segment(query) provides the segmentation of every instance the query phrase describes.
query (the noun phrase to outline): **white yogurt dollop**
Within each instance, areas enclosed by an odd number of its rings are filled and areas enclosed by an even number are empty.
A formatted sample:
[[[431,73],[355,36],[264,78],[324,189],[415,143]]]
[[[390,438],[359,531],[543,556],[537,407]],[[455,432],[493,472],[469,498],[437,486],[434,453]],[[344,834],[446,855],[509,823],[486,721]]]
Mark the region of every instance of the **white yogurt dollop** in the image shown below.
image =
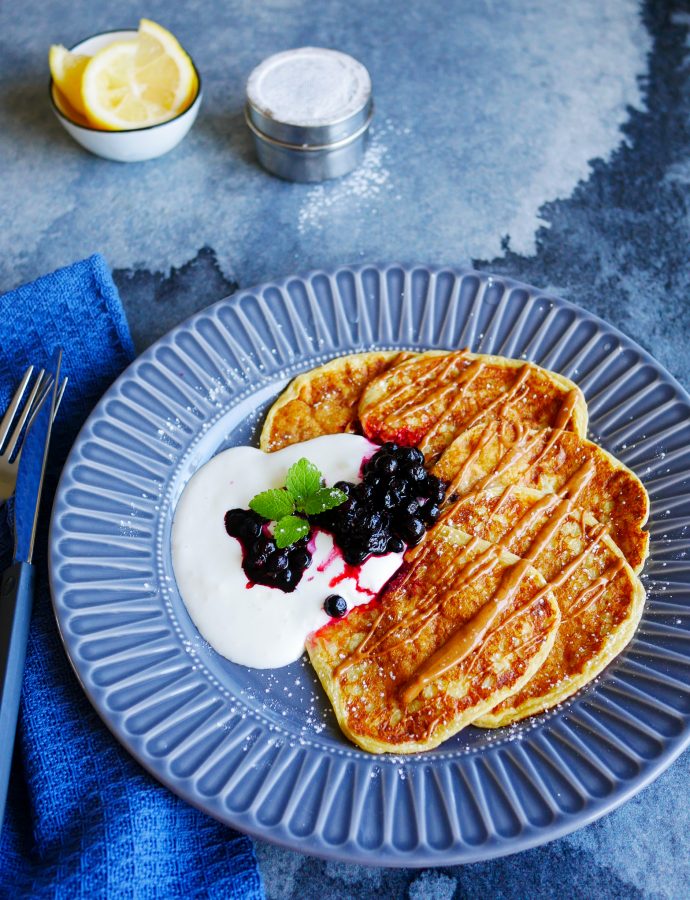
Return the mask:
[[[338,434],[319,437],[267,455],[253,447],[237,447],[224,451],[202,466],[188,482],[176,507],[172,530],[172,562],[178,588],[193,622],[213,648],[231,661],[255,668],[277,668],[297,660],[303,652],[307,636],[332,620],[322,608],[326,596],[335,592],[347,600],[348,608],[370,601],[401,565],[403,553],[368,558],[360,567],[347,567],[328,533],[316,531],[312,562],[292,594],[260,584],[250,585],[242,566],[242,545],[225,532],[224,512],[235,507],[248,508],[250,499],[262,490],[283,487],[289,466],[304,456],[320,469],[329,487],[339,480],[359,482],[362,461],[379,448],[357,435]]]

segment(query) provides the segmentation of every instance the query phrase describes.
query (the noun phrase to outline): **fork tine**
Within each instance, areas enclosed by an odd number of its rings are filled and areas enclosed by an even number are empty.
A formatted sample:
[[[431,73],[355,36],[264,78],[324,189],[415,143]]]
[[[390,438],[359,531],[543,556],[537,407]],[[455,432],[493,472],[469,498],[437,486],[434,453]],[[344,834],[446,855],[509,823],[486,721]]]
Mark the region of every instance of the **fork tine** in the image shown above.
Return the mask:
[[[46,380],[49,384],[44,384],[45,371],[42,368],[35,382],[27,401],[24,406],[21,413],[9,438],[4,452],[10,460],[18,443],[25,424],[30,414],[35,415],[34,408],[39,391],[42,393],[36,407],[36,411],[40,408],[48,392],[52,378],[48,377]]]
[[[20,384],[16,391],[4,416],[0,424],[0,451],[6,439],[10,431],[14,417],[23,397],[24,393],[33,373],[34,368],[32,365],[27,368]]]
[[[58,410],[62,401],[68,381],[68,377],[66,375],[62,380],[59,386],[55,404],[54,416],[56,416]]]
[[[34,403],[28,423],[26,427],[26,433],[30,429],[36,416],[40,410],[49,393],[53,379],[49,378],[38,399]],[[61,402],[69,379],[65,376],[60,383],[55,402],[55,408],[53,416],[54,421]],[[13,467],[18,466],[21,455],[22,448],[20,447],[17,452],[15,458],[12,462]],[[8,458],[11,453],[7,453]],[[29,404],[27,408],[31,409]]]
[[[44,400],[52,388],[53,383],[53,379],[52,375],[48,375],[40,386],[40,391],[37,398],[35,400],[33,406],[30,410],[31,415],[26,429],[30,428],[36,415],[42,406]]]
[[[35,402],[26,428],[27,433],[32,426],[35,419],[42,407],[44,402],[49,395],[54,381],[53,377],[49,376],[46,381],[36,402]]]

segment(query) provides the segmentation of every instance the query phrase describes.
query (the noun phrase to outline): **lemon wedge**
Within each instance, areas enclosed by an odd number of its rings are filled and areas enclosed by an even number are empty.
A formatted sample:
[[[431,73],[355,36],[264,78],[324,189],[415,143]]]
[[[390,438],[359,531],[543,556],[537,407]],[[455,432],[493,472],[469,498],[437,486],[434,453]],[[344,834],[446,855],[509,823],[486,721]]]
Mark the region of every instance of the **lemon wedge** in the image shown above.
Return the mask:
[[[72,53],[62,45],[51,45],[49,53],[49,69],[55,85],[69,106],[81,116],[86,116],[86,111],[83,102],[81,89],[83,73],[91,57]]]
[[[198,88],[198,80],[191,60],[174,36],[165,29],[150,20],[142,18],[136,38],[118,41],[108,45],[94,55],[82,71],[81,94],[87,117],[92,124],[105,130],[128,130],[157,124],[175,117],[185,110],[195,98]]]

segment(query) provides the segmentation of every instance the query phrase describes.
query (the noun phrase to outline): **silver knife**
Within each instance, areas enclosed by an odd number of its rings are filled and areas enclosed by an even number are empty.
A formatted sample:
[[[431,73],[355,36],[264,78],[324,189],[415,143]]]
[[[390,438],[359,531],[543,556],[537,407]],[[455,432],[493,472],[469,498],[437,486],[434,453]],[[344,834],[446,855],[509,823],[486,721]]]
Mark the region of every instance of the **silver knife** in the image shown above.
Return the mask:
[[[41,494],[49,448],[53,418],[57,407],[62,349],[57,349],[45,371],[53,377],[52,386],[45,401],[33,420],[23,442],[15,493],[15,548],[13,564],[3,574],[0,590],[0,827],[3,819],[17,720],[33,596],[34,569],[32,563]]]

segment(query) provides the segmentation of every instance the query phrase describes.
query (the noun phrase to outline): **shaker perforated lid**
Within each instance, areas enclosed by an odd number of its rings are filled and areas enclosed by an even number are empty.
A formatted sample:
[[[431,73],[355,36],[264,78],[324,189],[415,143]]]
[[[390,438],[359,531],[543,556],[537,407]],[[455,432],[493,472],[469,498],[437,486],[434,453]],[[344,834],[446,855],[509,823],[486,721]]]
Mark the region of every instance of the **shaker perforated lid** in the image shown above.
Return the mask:
[[[268,58],[252,71],[247,84],[247,117],[250,124],[269,139],[298,147],[317,147],[329,145],[353,137],[367,125],[372,113],[371,80],[367,69],[353,57],[341,52],[323,48],[306,47],[278,53]]]

